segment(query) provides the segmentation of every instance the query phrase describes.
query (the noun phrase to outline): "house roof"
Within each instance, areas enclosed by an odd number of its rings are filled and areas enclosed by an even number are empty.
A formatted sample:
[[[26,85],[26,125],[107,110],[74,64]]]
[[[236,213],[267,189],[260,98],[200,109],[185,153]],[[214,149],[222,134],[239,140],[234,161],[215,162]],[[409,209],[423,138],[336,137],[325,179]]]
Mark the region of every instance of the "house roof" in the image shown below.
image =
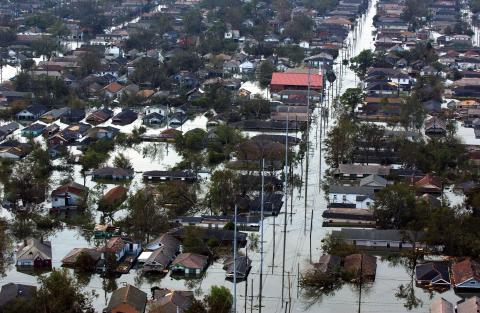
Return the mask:
[[[442,184],[441,179],[429,173],[415,183],[415,187],[426,188],[436,188],[440,189],[442,188]]]
[[[323,254],[320,258],[318,263],[314,263],[314,267],[324,273],[325,273],[329,272],[333,270],[337,267],[340,267],[341,263],[341,258],[337,256],[331,255],[327,255]]]
[[[452,313],[454,312],[454,308],[453,304],[443,298],[437,298],[431,303],[430,308],[430,313]],[[478,311],[473,311],[476,312]]]
[[[377,261],[377,257],[363,254],[353,254],[345,257],[344,262],[344,267],[347,272],[352,272],[356,274],[362,273],[363,276],[374,276],[376,273]]]
[[[11,283],[7,283],[1,287],[0,294],[0,308],[12,301],[18,298],[23,298],[21,299],[29,300],[33,297],[35,292],[37,288],[34,286],[21,284]]]
[[[116,93],[120,91],[125,87],[123,86],[117,82],[113,82],[102,88],[106,91],[112,93]]]
[[[51,242],[49,241],[44,241],[37,239],[33,238],[27,240],[26,244],[22,249],[17,252],[17,260],[34,260],[38,257],[42,259],[51,259],[52,255]]]
[[[105,250],[116,253],[120,252],[124,247],[125,245],[125,241],[120,237],[113,237],[108,240],[105,246]]]
[[[478,296],[474,296],[458,303],[457,306],[457,313],[475,313],[480,312],[480,299]]]
[[[178,255],[172,263],[173,266],[178,265],[180,265],[186,268],[195,269],[202,269],[206,266],[205,265],[208,260],[207,256],[191,253],[183,253],[179,255]]]
[[[390,166],[372,165],[345,164],[340,164],[338,168],[335,171],[340,174],[366,175],[376,174],[379,175],[384,176],[389,175],[391,168]]]
[[[420,264],[415,267],[416,280],[421,281],[429,281],[432,283],[434,283],[440,279],[448,283],[450,282],[449,273],[449,267],[448,263],[444,262],[429,262],[424,264]]]
[[[402,232],[398,230],[391,230],[369,229],[343,228],[340,230],[333,230],[332,235],[339,236],[348,240],[363,240],[386,241],[396,241],[401,242],[405,241],[404,238],[415,238],[412,233],[408,231]],[[423,237],[423,233],[417,233],[416,236],[418,242]]]
[[[475,280],[480,281],[480,265],[478,262],[474,261],[468,258],[460,262],[454,263],[451,268],[453,281],[456,286],[472,278],[477,279]]]
[[[144,312],[146,307],[147,299],[147,294],[139,289],[129,284],[126,286],[118,289],[113,292],[107,307],[107,312],[110,312],[117,307],[122,304],[127,304],[134,308],[138,312]]]
[[[341,194],[360,195],[364,195],[373,197],[375,192],[374,188],[370,187],[357,186],[337,185],[332,185],[330,186],[329,187],[329,192],[332,193]]]
[[[88,191],[88,188],[82,185],[72,181],[64,185],[60,186],[54,190],[52,191],[51,195],[54,196],[64,195],[66,193],[71,193],[80,196],[86,194],[84,193]]]
[[[308,87],[310,85],[311,88],[321,88],[323,85],[323,79],[322,75],[315,73],[308,75],[308,73],[282,72],[283,73],[277,72],[272,73],[271,85],[277,85],[298,86]]]
[[[111,189],[104,194],[101,200],[104,203],[108,204],[112,204],[120,200],[125,197],[128,191],[128,189],[122,186],[116,186]]]
[[[388,181],[384,178],[376,174],[371,174],[373,175],[370,175],[361,179],[359,185],[361,186],[365,186],[373,183],[376,185],[385,187],[387,185]]]
[[[71,266],[76,265],[79,256],[83,253],[85,253],[89,255],[93,260],[97,261],[99,260],[101,256],[101,252],[95,249],[89,248],[73,248],[61,261],[63,265],[69,265]]]
[[[246,256],[237,256],[235,264],[235,271],[244,275],[247,273],[251,265],[252,261]],[[234,273],[234,259],[231,255],[225,259],[223,268],[225,269],[227,273],[232,274]]]
[[[194,298],[194,295],[192,291],[181,291],[161,288],[154,291],[154,299],[153,304],[158,305],[161,309],[159,310],[163,313],[174,313],[183,312],[189,308]],[[178,307],[179,311],[176,311]]]
[[[111,167],[104,167],[102,168],[96,169],[93,171],[93,175],[96,176],[113,176],[124,177],[128,177],[133,175],[133,170]]]
[[[104,121],[108,119],[113,116],[113,111],[110,110],[105,108],[102,108],[91,113],[87,118],[87,120],[93,120]]]

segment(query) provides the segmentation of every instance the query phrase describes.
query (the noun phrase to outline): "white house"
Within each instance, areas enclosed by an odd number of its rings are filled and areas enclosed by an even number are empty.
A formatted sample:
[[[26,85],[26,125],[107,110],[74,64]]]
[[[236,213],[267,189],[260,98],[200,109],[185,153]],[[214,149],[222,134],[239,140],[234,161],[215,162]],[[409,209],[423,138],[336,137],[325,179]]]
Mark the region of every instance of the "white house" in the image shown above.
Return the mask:
[[[255,64],[247,60],[239,65],[239,67],[240,73],[247,74],[253,73],[255,70]]]
[[[52,210],[59,210],[63,209],[74,208],[82,205],[84,202],[88,193],[88,188],[82,185],[78,184],[74,182],[69,183],[59,187],[52,191],[51,195],[52,201]]]
[[[329,192],[329,204],[342,204],[348,207],[353,207],[361,209],[368,208],[374,201],[374,188],[371,187],[353,186],[331,185]]]

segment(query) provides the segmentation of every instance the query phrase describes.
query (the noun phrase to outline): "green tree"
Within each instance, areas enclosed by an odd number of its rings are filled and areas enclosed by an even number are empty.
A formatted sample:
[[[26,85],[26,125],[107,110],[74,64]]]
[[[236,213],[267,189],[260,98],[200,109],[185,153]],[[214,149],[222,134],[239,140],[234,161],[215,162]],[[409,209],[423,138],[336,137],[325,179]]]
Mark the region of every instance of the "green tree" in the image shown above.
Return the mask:
[[[301,14],[303,15],[296,15],[291,21],[286,24],[283,34],[284,37],[289,37],[296,42],[303,40],[308,40],[312,37],[313,21],[309,16]]]
[[[202,31],[202,16],[200,11],[196,9],[191,9],[185,14],[183,19],[184,25],[184,29],[187,34],[193,35],[197,35],[201,33]]]
[[[54,270],[49,276],[41,276],[38,278],[40,286],[37,292],[37,301],[36,308],[37,312],[62,313],[84,313],[95,312],[91,304],[92,296],[82,291],[81,287],[66,269],[59,270]]]
[[[183,249],[185,253],[196,253],[198,254],[209,255],[210,253],[209,247],[205,243],[203,240],[204,229],[197,227],[193,226],[189,226],[184,228],[184,237],[182,243]]]
[[[417,217],[413,216],[414,209],[417,205],[417,201],[413,187],[407,184],[401,183],[390,185],[380,191],[376,194],[376,198],[374,206],[374,212],[378,225],[385,228],[405,229],[411,221]]]
[[[203,302],[196,299],[194,299],[191,304],[189,308],[184,311],[184,313],[207,313],[207,310],[205,305]]]
[[[196,128],[187,132],[182,136],[176,137],[175,145],[176,149],[180,152],[199,152],[205,148],[206,142],[206,132],[202,129]]]
[[[207,197],[211,208],[217,212],[221,211],[224,212],[228,212],[234,207],[236,199],[236,193],[235,182],[236,176],[234,172],[230,170],[216,170],[212,175],[210,181],[211,181]]]
[[[365,76],[367,72],[368,68],[369,68],[373,65],[374,57],[374,53],[369,49],[361,51],[357,56],[356,56],[350,59],[350,69],[354,71],[356,75],[363,79]]]
[[[327,163],[332,167],[337,168],[339,164],[351,161],[353,157],[353,151],[355,146],[357,131],[357,125],[350,119],[346,116],[339,117],[339,119],[337,124],[328,131],[325,141],[325,147],[324,149],[326,153],[325,158]]]
[[[272,77],[272,73],[273,73],[275,69],[273,65],[270,61],[266,60],[261,63],[258,73],[257,81],[258,80],[259,82],[261,87],[264,88],[268,87],[270,83]]]
[[[154,190],[147,188],[139,190],[133,195],[128,198],[128,212],[126,217],[121,222],[126,230],[135,238],[147,242],[154,236],[166,230],[168,226],[168,218],[166,212],[158,205]]]
[[[405,129],[415,129],[419,130],[423,124],[426,114],[425,110],[421,102],[417,93],[412,93],[411,95],[403,99],[403,102],[401,107],[400,118],[400,122]]]
[[[354,116],[355,108],[356,110],[357,106],[363,102],[364,96],[362,90],[359,88],[349,88],[341,95],[340,100],[340,104],[345,108],[349,109],[351,116]]]
[[[119,153],[114,159],[113,163],[114,167],[130,170],[133,170],[133,166],[131,161],[125,154],[121,153]]]
[[[233,302],[233,297],[230,292],[226,287],[222,286],[217,286],[215,285],[211,287],[210,292],[205,298],[205,301],[207,305],[209,313],[230,313]]]

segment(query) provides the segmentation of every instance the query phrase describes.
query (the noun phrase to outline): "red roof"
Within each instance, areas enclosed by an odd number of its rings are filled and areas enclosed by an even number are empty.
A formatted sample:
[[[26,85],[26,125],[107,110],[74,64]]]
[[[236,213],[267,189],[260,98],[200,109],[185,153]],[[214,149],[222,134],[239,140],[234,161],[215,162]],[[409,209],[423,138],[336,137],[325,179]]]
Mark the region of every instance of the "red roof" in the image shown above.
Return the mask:
[[[480,264],[468,258],[463,261],[456,263],[452,265],[452,274],[455,285],[459,285],[472,278],[474,278],[478,281],[480,281]]]
[[[415,185],[417,187],[432,187],[440,189],[442,188],[442,184],[441,179],[429,173],[421,179],[416,182]]]
[[[323,79],[322,75],[318,74],[310,74],[310,79],[308,73],[284,73],[276,72],[272,74],[271,85],[278,85],[297,86],[301,86],[308,87],[310,81],[310,88],[321,88],[323,84]]]

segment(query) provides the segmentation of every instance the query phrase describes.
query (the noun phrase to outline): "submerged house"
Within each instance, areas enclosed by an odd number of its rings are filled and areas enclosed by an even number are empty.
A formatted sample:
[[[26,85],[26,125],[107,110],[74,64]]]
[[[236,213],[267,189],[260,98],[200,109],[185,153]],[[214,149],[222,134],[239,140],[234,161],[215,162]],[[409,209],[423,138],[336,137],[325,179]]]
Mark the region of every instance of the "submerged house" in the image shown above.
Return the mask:
[[[57,211],[64,210],[75,209],[84,205],[88,194],[88,188],[75,182],[71,182],[66,184],[59,187],[52,191],[51,195],[52,201],[52,210]]]
[[[189,171],[147,171],[143,173],[143,179],[146,181],[154,182],[165,181],[195,181],[197,180],[197,176],[193,173]]]
[[[110,167],[103,167],[105,168],[100,168],[93,171],[92,178],[94,180],[107,180],[120,181],[129,180],[133,179],[134,173],[135,172],[131,169],[127,169]]]
[[[247,276],[251,268],[251,265],[252,261],[246,256],[244,256],[240,255],[242,256],[237,256],[235,264],[234,262],[234,258],[232,257],[231,256],[225,259],[223,268],[226,272],[226,277],[229,278],[234,278],[236,272],[236,278],[239,279],[243,279],[247,278]]]
[[[147,304],[147,294],[139,289],[129,284],[124,287],[122,287],[114,291],[111,296],[108,305],[103,312],[106,313],[145,313],[146,308]]]
[[[94,269],[96,264],[101,258],[101,253],[98,249],[92,248],[74,248],[61,260],[62,266],[71,268],[75,268],[79,266],[79,260],[82,260],[83,257],[88,256],[91,261],[92,269]]]
[[[112,124],[121,125],[127,125],[132,123],[138,118],[138,114],[132,110],[130,109],[124,109],[119,113],[112,118]]]
[[[428,248],[428,246],[422,241],[423,233],[403,232],[396,230],[365,229],[354,229],[343,228],[340,230],[333,230],[331,235],[343,238],[346,242],[360,248],[374,250],[396,250],[418,248]],[[443,247],[440,246],[436,247],[430,247],[441,251]]]
[[[36,286],[27,285],[23,284],[11,283],[7,283],[1,287],[0,292],[0,312],[11,304],[17,301],[27,301],[25,302],[33,301],[37,288]]]
[[[16,265],[20,267],[29,267],[35,269],[51,269],[52,265],[52,249],[50,241],[45,241],[42,239],[37,239],[33,238],[25,241],[21,249],[17,252],[16,259]]]
[[[86,118],[86,122],[91,123],[89,124],[97,125],[105,122],[113,116],[113,111],[109,109],[105,108],[103,108],[93,112]]]
[[[367,281],[374,281],[376,275],[377,257],[364,254],[353,254],[345,257],[344,262],[344,267],[345,271],[350,273],[354,275],[354,281],[360,279]]]
[[[468,258],[462,261],[454,263],[451,268],[452,278],[452,283],[456,289],[462,289],[469,290],[473,289],[476,290],[480,290],[480,263],[477,262]]]
[[[449,265],[447,262],[427,262],[429,263],[420,264],[415,267],[415,279],[417,284],[423,287],[444,288],[450,288],[450,284]]]
[[[171,271],[176,274],[191,275],[200,275],[204,271],[208,264],[208,256],[192,253],[180,253],[175,259],[172,263],[170,267]]]
[[[159,312],[166,313],[182,313],[189,309],[194,299],[195,299],[193,291],[184,291],[174,290],[163,288],[155,288],[153,295],[153,299],[151,303],[154,307],[159,309]]]
[[[139,257],[139,262],[144,262],[143,271],[146,272],[166,272],[171,263],[177,255],[180,249],[180,242],[174,237],[167,233],[162,235],[158,238],[151,242],[146,245],[145,250]]]

